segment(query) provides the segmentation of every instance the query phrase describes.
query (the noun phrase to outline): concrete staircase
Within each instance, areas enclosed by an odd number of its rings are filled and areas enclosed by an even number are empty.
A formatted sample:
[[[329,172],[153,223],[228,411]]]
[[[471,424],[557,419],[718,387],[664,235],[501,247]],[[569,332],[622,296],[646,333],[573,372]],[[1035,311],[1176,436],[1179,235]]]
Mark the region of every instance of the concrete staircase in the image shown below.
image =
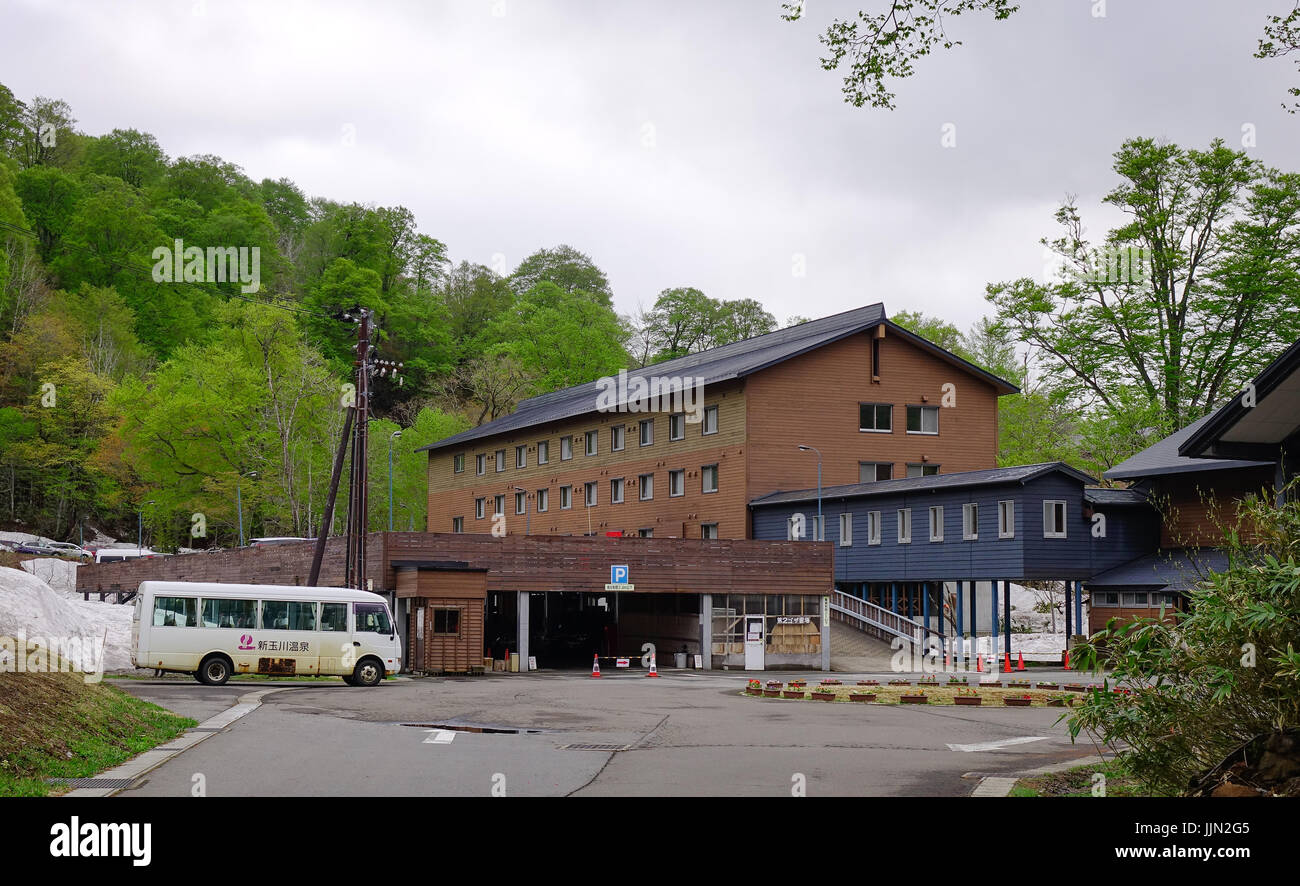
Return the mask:
[[[831,619],[830,627],[831,670],[835,672],[862,673],[876,673],[889,672],[892,651],[890,644],[838,619]]]

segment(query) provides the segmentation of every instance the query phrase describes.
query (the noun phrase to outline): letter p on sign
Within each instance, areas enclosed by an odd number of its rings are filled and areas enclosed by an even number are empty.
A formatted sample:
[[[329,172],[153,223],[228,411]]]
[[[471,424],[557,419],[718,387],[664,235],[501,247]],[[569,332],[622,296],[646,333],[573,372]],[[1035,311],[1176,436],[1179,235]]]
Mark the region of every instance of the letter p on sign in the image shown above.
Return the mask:
[[[626,584],[628,579],[628,565],[611,565],[610,584]]]

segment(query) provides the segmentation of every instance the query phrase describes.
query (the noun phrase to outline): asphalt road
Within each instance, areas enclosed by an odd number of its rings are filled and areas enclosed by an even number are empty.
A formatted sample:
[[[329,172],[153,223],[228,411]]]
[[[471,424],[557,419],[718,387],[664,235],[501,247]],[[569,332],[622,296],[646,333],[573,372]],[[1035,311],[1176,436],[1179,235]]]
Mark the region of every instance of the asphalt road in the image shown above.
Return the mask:
[[[754,699],[742,696],[743,674],[669,672],[656,681],[637,674],[609,674],[598,680],[572,672],[393,680],[373,689],[289,683],[262,698],[262,706],[156,769],[122,795],[189,796],[196,772],[203,774],[208,796],[484,796],[503,791],[507,796],[560,795],[788,796],[801,784],[808,796],[967,796],[985,775],[1005,775],[1090,754],[1089,746],[1071,744],[1056,708],[977,708],[835,704]],[[233,704],[239,694],[272,687],[265,683],[206,687],[198,684],[121,681],[116,684],[135,695],[200,720]],[[475,732],[446,727],[493,728],[513,731]],[[1014,742],[998,748],[954,749],[1003,742]]]

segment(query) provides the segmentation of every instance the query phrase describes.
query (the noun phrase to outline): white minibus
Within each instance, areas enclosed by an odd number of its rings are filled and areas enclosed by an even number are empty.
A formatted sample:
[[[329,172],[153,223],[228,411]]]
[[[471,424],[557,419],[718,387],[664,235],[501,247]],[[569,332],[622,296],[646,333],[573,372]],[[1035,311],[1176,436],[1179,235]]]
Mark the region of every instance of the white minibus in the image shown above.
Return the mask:
[[[349,685],[375,686],[388,674],[400,671],[401,647],[387,604],[380,595],[357,589],[159,581],[142,581],[135,599],[132,627],[132,660],[136,667],[193,674],[199,682],[221,686],[234,674],[341,676]]]

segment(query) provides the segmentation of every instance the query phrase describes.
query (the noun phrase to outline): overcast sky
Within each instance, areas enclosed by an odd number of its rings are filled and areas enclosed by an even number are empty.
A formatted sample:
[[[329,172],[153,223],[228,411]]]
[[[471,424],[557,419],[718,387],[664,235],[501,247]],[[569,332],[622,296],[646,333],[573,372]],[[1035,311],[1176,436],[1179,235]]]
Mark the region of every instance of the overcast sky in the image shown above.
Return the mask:
[[[1110,157],[1126,137],[1149,136],[1203,148],[1216,136],[1241,148],[1243,124],[1255,126],[1254,156],[1286,170],[1300,169],[1300,118],[1282,110],[1286,87],[1300,84],[1293,62],[1252,58],[1267,15],[1289,12],[1292,0],[1106,0],[1104,17],[1094,17],[1095,0],[1021,0],[1022,11],[1003,23],[978,15],[951,20],[950,33],[965,45],[920,61],[916,77],[896,84],[898,110],[855,109],[841,101],[839,74],[820,70],[817,34],[835,17],[881,7],[883,0],[810,0],[804,22],[782,22],[779,0],[428,0],[406,3],[0,0],[0,80],[24,100],[37,94],[69,101],[82,131],[98,136],[116,127],[151,131],[170,156],[217,153],[256,179],[290,177],[310,196],[409,207],[423,232],[445,241],[452,257],[510,269],[536,248],[567,242],[590,255],[610,277],[619,311],[650,305],[664,287],[693,286],[716,298],[756,297],[781,321],[794,314],[816,317],[869,303],[936,314],[966,327],[986,312],[985,283],[1043,273],[1042,236],[1055,234],[1052,212],[1066,193],[1077,194],[1093,235],[1115,222],[1098,201],[1116,183]],[[941,146],[944,124],[955,125],[956,147]]]

